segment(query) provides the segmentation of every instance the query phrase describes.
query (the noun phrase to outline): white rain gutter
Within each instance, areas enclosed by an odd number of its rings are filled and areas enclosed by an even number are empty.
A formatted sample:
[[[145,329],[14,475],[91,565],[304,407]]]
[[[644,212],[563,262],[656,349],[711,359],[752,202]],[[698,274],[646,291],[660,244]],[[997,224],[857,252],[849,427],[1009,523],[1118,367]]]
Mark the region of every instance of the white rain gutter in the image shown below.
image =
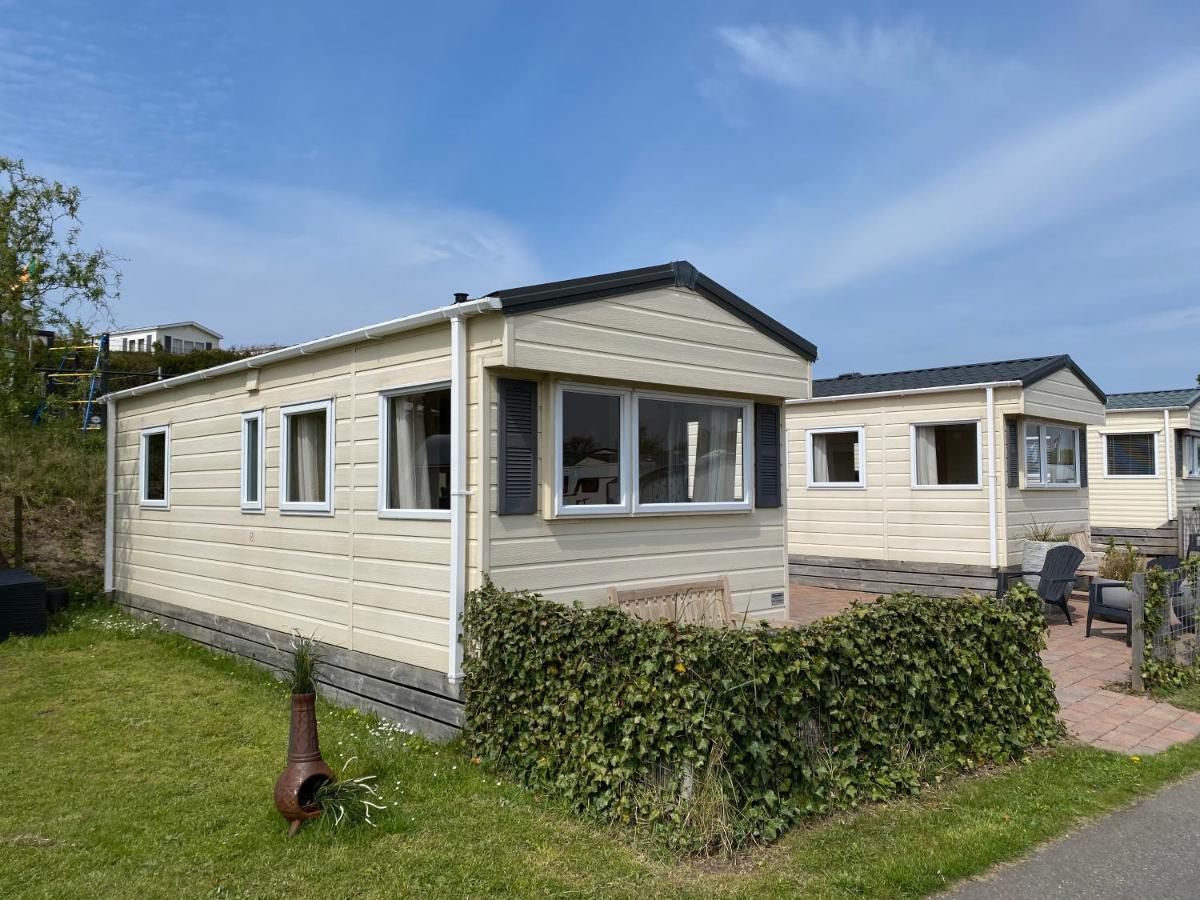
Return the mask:
[[[1004,381],[896,390],[839,395],[817,398],[785,400],[786,405],[804,405],[829,402],[887,397],[902,397],[912,395],[965,391],[1003,387],[1023,387],[1023,383],[1018,380]]]
[[[450,316],[452,365],[451,378],[450,533],[449,638],[448,682],[455,684],[462,678],[463,647],[461,642],[462,626],[461,618],[464,609],[467,577],[467,518],[466,501],[470,492],[467,488],[467,377],[466,316],[455,314]]]
[[[1168,520],[1176,519],[1175,480],[1176,475],[1172,457],[1174,443],[1170,427],[1170,414],[1168,409],[1163,409],[1164,430],[1164,448],[1167,490]]]
[[[114,566],[115,548],[115,506],[116,486],[115,482],[116,466],[117,420],[117,402],[111,399],[107,401],[105,421],[106,439],[106,480],[105,503],[104,560],[104,592],[109,593],[114,590],[115,580]]]
[[[383,338],[439,323],[455,316],[466,317],[500,309],[502,304],[497,297],[486,297],[422,312],[299,344],[233,362],[108,394],[100,399],[109,401],[141,396],[163,390],[236,372],[260,368],[300,357],[343,347],[364,341]]]
[[[994,425],[994,387],[989,385],[986,389],[986,406],[987,422],[986,435],[988,467],[988,501],[990,566],[995,570],[998,566],[997,494]]]

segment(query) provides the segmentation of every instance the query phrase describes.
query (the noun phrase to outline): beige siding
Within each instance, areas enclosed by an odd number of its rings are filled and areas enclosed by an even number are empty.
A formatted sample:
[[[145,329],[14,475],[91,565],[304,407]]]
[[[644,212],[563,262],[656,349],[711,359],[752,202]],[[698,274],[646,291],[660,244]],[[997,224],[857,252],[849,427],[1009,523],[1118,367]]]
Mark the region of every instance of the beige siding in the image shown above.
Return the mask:
[[[1105,420],[1105,406],[1088,387],[1071,371],[1063,369],[1027,387],[1023,394],[1023,411],[1025,415],[1051,420],[1097,426],[1103,425]]]
[[[988,566],[990,559],[990,533],[988,521],[986,399],[984,390],[972,390],[789,405],[787,416],[789,504],[789,550],[795,554],[915,562],[939,562]],[[973,420],[980,423],[980,453],[983,458],[983,479],[980,487],[949,490],[920,490],[912,486],[911,424]],[[865,427],[866,488],[819,488],[807,486],[806,431],[811,428],[850,427]],[[1003,484],[1003,413],[1016,411],[1015,390],[997,390],[994,435],[998,485]],[[998,521],[1002,494],[998,488]]]
[[[699,295],[683,289],[662,289],[622,297],[566,306],[507,318],[505,363],[513,368],[693,389],[794,398],[810,396],[811,363]]]
[[[243,371],[118,403],[115,588],[283,631],[295,628],[335,644],[441,671],[447,668],[449,527],[448,522],[380,519],[377,514],[378,390],[450,378],[449,328],[441,326],[266,367],[257,373],[258,391],[248,390],[254,380]],[[283,515],[278,512],[280,406],[335,397],[335,482],[333,515]],[[170,510],[140,508],[136,492],[139,429],[164,424],[172,425]],[[265,409],[265,513],[242,513],[239,506],[241,412]]]
[[[1168,440],[1164,439],[1163,410],[1109,411],[1103,428],[1091,429],[1089,452],[1091,467],[1091,523],[1101,527],[1156,528],[1170,521],[1167,490],[1168,478],[1174,479],[1174,460],[1169,475],[1167,469],[1167,454]],[[1154,433],[1157,437],[1157,469],[1154,477],[1118,477],[1105,475],[1105,461],[1106,444],[1104,435],[1118,433]],[[1184,412],[1172,413],[1172,428],[1187,424]],[[1173,444],[1170,453],[1174,456]]]

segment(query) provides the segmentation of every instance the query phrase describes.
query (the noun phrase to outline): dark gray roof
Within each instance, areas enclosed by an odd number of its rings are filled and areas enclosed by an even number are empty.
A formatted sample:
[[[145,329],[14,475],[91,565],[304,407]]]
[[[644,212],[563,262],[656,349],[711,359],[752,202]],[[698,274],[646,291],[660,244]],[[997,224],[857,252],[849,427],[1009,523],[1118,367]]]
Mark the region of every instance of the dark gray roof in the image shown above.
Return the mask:
[[[1026,387],[1064,368],[1068,369],[1083,381],[1103,403],[1106,398],[1104,392],[1080,369],[1068,355],[979,363],[876,374],[851,373],[832,378],[814,380],[812,397],[817,398],[959,386],[1003,382],[1019,382]]]
[[[500,299],[503,314],[510,315],[648,290],[658,287],[685,287],[701,295],[794,352],[810,360],[817,359],[817,349],[815,345],[704,274],[687,261],[676,261],[667,264],[497,291],[489,294]]]
[[[1189,387],[1191,388],[1109,394],[1106,407],[1113,410],[1153,408],[1190,407],[1200,401],[1200,387]]]

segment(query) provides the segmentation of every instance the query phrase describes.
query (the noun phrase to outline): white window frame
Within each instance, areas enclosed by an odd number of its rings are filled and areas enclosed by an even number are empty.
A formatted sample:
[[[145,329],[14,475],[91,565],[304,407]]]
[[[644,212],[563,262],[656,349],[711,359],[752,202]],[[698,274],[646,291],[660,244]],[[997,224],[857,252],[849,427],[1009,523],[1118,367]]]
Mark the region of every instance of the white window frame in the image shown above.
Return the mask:
[[[555,384],[554,411],[555,424],[554,433],[553,509],[556,516],[564,517],[629,514],[631,507],[630,459],[633,455],[631,439],[631,421],[634,391],[627,389],[590,384],[560,382]],[[617,396],[620,400],[620,446],[618,455],[621,492],[621,501],[617,504],[587,505],[563,505],[563,461],[562,454],[563,432],[563,395],[567,392]]]
[[[265,511],[265,414],[263,408],[251,411],[243,412],[241,416],[241,434],[240,491],[240,509],[246,513],[261,513]],[[257,476],[258,490],[258,498],[255,502],[247,498],[247,466],[249,443],[247,435],[247,424],[250,420],[258,423],[258,468]]]
[[[334,460],[336,423],[333,398],[317,401],[281,406],[279,416],[280,451],[279,510],[281,514],[298,515],[333,515],[335,486],[334,480],[335,468]],[[322,502],[300,502],[287,500],[288,492],[289,452],[288,418],[293,415],[325,410],[327,423],[326,438],[326,500]]]
[[[1200,435],[1185,433],[1183,440],[1183,447],[1189,458],[1183,460],[1184,471],[1182,476],[1183,480],[1195,480],[1200,479]],[[1190,446],[1190,453],[1187,452]]]
[[[1160,444],[1161,432],[1142,429],[1119,431],[1105,431],[1102,435],[1102,452],[1104,477],[1108,479],[1129,480],[1154,480],[1160,477],[1159,470],[1161,449]],[[1124,436],[1127,435],[1152,435],[1154,440],[1152,459],[1154,470],[1151,474],[1130,475],[1126,474],[1110,474],[1108,467],[1108,440],[1110,436]]]
[[[1027,420],[1023,423],[1021,448],[1024,452],[1031,428],[1036,429],[1039,451],[1039,481],[1033,484],[1029,481],[1026,456],[1023,451],[1021,457],[1022,477],[1025,490],[1074,490],[1082,487],[1081,446],[1084,436],[1080,427],[1072,424],[1038,420]],[[1067,483],[1044,483],[1047,467],[1046,444],[1046,429],[1051,427],[1071,431],[1075,434],[1075,481]],[[1107,466],[1107,454],[1105,446],[1105,457]]]
[[[388,408],[391,398],[437,390],[450,389],[451,383],[448,379],[407,385],[380,391],[378,403],[378,485],[377,514],[380,519],[450,520],[451,510],[431,509],[393,509],[388,507],[388,461],[391,449],[388,422]]]
[[[632,482],[634,514],[747,512],[753,508],[754,471],[753,442],[754,421],[752,403],[727,398],[653,391],[634,390],[632,394],[631,413],[631,432],[635,441],[639,431],[639,399],[652,399],[738,408],[742,410],[743,499],[734,501],[717,501],[673,503],[641,503],[640,498],[640,479],[635,476]],[[631,459],[636,458],[637,448],[632,448],[627,456]]]
[[[951,420],[924,421],[909,423],[910,486],[913,490],[926,491],[977,491],[983,489],[983,465],[982,424],[980,419],[955,419]],[[950,426],[950,425],[976,425],[977,465],[977,479],[975,484],[963,484],[931,485],[919,484],[917,480],[916,451],[916,442],[915,435],[918,427]]]
[[[865,426],[843,426],[839,427],[808,428],[805,435],[806,469],[806,488],[816,490],[860,490],[866,488],[866,459]],[[856,433],[859,447],[859,478],[857,482],[818,482],[813,477],[813,436],[823,434],[837,434],[839,433]]]
[[[139,505],[144,508],[163,509],[170,509],[171,477],[171,427],[169,424],[140,430],[139,443],[138,486]],[[147,440],[150,436],[164,434],[164,495],[162,499],[151,499],[146,497],[146,489],[148,472],[147,465]]]

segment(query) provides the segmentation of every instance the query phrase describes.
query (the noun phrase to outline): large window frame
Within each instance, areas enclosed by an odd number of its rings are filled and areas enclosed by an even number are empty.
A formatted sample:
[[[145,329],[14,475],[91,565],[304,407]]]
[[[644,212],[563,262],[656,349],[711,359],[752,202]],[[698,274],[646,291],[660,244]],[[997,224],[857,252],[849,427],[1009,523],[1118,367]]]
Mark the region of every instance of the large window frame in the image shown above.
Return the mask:
[[[752,511],[754,501],[753,406],[751,402],[724,397],[615,387],[588,383],[558,382],[554,387],[553,509],[555,517],[679,515],[684,514],[740,513]],[[741,411],[742,499],[730,501],[676,502],[642,502],[640,498],[640,480],[635,464],[638,457],[639,403],[641,399],[703,404],[736,408]],[[564,393],[587,393],[618,397],[620,401],[620,430],[619,471],[621,498],[619,503],[596,505],[563,505],[563,397]]]
[[[805,434],[806,488],[817,490],[865,490],[867,473],[865,435],[865,426],[832,426],[807,429]],[[849,434],[856,433],[859,459],[859,479],[855,482],[818,481],[814,478],[813,465],[814,461],[813,446],[815,436],[826,434]]]
[[[1022,436],[1021,472],[1026,490],[1074,490],[1082,487],[1081,449],[1084,436],[1081,428],[1071,424],[1034,420],[1028,420],[1023,423]],[[1048,468],[1047,453],[1047,431],[1050,427],[1074,434],[1074,459],[1075,477],[1073,482],[1047,483],[1045,479]],[[1028,442],[1032,436],[1037,438],[1039,453],[1039,480],[1033,481],[1029,478],[1027,452]]]
[[[1195,480],[1200,479],[1200,433],[1185,433],[1182,442],[1184,456],[1182,477],[1187,480]]]
[[[335,487],[334,479],[335,469],[334,456],[336,444],[335,439],[336,424],[334,402],[333,398],[281,406],[279,413],[280,455],[279,508],[280,514],[297,515],[333,515]],[[316,411],[324,411],[326,416],[325,501],[289,501],[290,451],[289,418],[293,416]]]
[[[436,380],[387,389],[379,392],[378,409],[378,490],[377,513],[380,519],[438,520],[449,521],[452,510],[417,508],[393,508],[388,505],[389,489],[388,479],[390,470],[389,461],[391,450],[390,430],[388,426],[389,406],[392,399],[408,395],[451,389],[450,380]],[[454,438],[451,432],[451,443]]]
[[[1109,479],[1132,480],[1154,480],[1160,477],[1159,469],[1161,448],[1160,443],[1161,433],[1157,431],[1148,431],[1144,429],[1121,431],[1107,431],[1103,432],[1102,450],[1104,478]],[[1109,473],[1109,441],[1110,437],[1131,436],[1148,436],[1153,436],[1153,449],[1151,457],[1153,471],[1145,474],[1129,474]]]
[[[157,509],[169,509],[171,489],[171,428],[169,424],[141,429],[139,437],[138,489],[139,505],[144,508]],[[149,474],[148,461],[148,438],[162,434],[164,440],[163,477],[163,498],[148,498],[147,493],[147,483]]]
[[[953,419],[949,420],[924,421],[909,423],[910,486],[914,491],[977,491],[984,487],[983,474],[982,421],[978,419]],[[921,427],[952,426],[954,425],[974,425],[976,442],[976,482],[972,484],[919,484],[917,474],[917,429]]]
[[[555,516],[564,517],[629,514],[632,507],[631,465],[632,454],[631,407],[634,401],[633,390],[598,385],[560,382],[555,384],[554,403],[554,442],[553,507]],[[563,397],[565,393],[581,393],[618,397],[620,402],[619,420],[620,428],[618,455],[618,473],[621,489],[621,498],[618,504],[576,505],[563,505]]]
[[[263,513],[265,509],[265,410],[258,409],[241,413],[240,510],[246,513]],[[257,464],[255,474],[257,481],[257,499],[251,499],[248,495],[247,485],[250,469],[248,464],[250,447],[249,422],[257,422]]]

